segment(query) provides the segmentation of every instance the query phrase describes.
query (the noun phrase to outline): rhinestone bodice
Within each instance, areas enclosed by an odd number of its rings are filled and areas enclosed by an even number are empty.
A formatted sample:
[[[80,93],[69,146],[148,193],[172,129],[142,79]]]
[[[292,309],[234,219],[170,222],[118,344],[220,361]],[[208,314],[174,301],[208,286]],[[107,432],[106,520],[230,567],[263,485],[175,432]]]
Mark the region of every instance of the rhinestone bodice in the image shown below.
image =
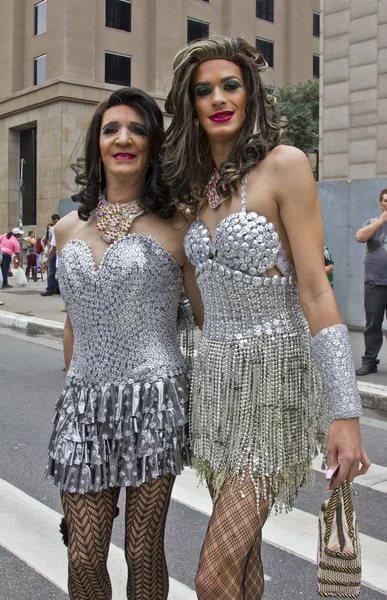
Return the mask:
[[[246,212],[246,178],[242,183],[242,211],[231,214],[219,222],[212,241],[207,228],[199,219],[193,223],[185,239],[185,248],[188,259],[196,268],[197,282],[202,294],[205,312],[204,334],[219,339],[225,336],[232,338],[259,333],[263,327],[279,329],[289,326],[289,320],[294,320],[297,327],[304,320],[299,308],[298,289],[294,268],[282,245],[273,223],[254,212]],[[282,274],[268,277],[266,272],[276,266]],[[297,309],[283,312],[281,308],[291,305]],[[281,322],[281,314],[287,324]]]
[[[59,259],[59,271],[60,289],[74,330],[74,351],[69,375],[86,382],[94,383],[132,381],[140,379],[174,376],[187,370],[177,339],[177,314],[182,285],[182,271],[169,253],[152,238],[137,234],[130,234],[109,246],[99,267],[95,267],[91,251],[85,242],[75,239],[65,244]]]

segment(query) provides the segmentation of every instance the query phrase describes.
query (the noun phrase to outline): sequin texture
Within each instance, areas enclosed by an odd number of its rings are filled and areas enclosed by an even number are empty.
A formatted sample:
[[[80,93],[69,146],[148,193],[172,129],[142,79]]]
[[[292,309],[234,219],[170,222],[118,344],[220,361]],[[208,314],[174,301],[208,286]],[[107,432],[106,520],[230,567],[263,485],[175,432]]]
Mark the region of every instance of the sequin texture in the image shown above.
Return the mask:
[[[63,489],[72,492],[97,492],[110,486],[135,486],[156,477],[169,473],[178,474],[189,457],[187,440],[188,370],[177,339],[177,318],[182,287],[182,271],[169,253],[152,238],[137,234],[129,234],[108,247],[101,265],[96,270],[91,252],[84,241],[72,240],[63,247],[59,262],[59,275],[61,291],[74,330],[74,346],[72,362],[66,377],[65,388],[58,401],[53,422],[54,428],[49,447],[49,462],[45,474]]]
[[[347,327],[343,323],[322,329],[312,340],[312,351],[325,385],[329,393],[332,415],[334,419],[347,419],[362,416],[362,405],[356,379],[354,361]]]
[[[309,329],[300,305],[298,285],[294,269],[283,248],[273,225],[260,215],[246,212],[246,178],[242,186],[242,211],[225,218],[219,223],[212,241],[206,227],[199,220],[193,223],[185,239],[186,254],[196,268],[197,282],[202,294],[205,313],[203,334],[194,368],[191,395],[190,429],[196,467],[200,477],[211,481],[218,495],[226,478],[240,481],[240,475],[249,474],[255,484],[258,505],[262,495],[275,503],[276,510],[291,509],[302,485],[313,476],[311,461],[325,442],[330,420],[328,403],[317,368],[311,356]],[[277,266],[282,275],[268,276],[266,271]]]

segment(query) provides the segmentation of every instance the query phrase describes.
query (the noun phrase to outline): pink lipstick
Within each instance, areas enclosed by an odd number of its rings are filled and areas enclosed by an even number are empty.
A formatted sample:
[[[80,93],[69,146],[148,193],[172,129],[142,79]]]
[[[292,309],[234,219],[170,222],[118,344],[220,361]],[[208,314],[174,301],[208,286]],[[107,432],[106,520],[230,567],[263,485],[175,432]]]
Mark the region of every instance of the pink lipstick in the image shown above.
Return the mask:
[[[113,156],[115,160],[132,160],[137,156],[129,153],[118,153]]]
[[[219,112],[215,113],[209,117],[211,121],[215,122],[219,122],[221,123],[229,121],[233,116],[234,113],[231,111],[221,111],[223,112]]]

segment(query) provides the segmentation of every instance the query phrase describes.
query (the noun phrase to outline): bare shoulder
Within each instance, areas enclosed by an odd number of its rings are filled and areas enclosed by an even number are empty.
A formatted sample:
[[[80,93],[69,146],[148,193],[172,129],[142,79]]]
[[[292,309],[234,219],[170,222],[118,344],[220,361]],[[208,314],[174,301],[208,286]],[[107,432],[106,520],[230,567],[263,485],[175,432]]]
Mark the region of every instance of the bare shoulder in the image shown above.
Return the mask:
[[[54,229],[55,233],[55,238],[57,243],[57,247],[61,247],[66,241],[71,238],[74,232],[75,227],[81,222],[79,218],[78,214],[76,210],[75,210],[60,219],[56,224]]]
[[[74,223],[79,222],[78,212],[74,210],[60,219],[55,225],[55,232],[56,236],[66,233],[69,229],[74,226]]]
[[[296,147],[284,145],[279,145],[269,152],[264,161],[274,169],[274,170],[287,173],[292,172],[295,170],[302,169],[309,166],[309,161],[305,153]]]

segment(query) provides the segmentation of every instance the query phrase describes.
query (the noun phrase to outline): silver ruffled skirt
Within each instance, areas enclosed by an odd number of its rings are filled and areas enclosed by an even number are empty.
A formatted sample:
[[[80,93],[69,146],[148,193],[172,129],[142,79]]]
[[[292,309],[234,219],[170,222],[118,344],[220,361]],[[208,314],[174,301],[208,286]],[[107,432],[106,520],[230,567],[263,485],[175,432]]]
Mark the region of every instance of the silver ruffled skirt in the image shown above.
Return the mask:
[[[54,428],[49,445],[49,460],[44,477],[52,480],[62,490],[74,493],[96,493],[113,486],[138,486],[152,479],[171,473],[175,475],[180,473],[184,464],[190,464],[190,455],[188,443],[188,406],[189,380],[187,375],[178,375],[172,377],[150,381],[146,380],[132,383],[108,384],[98,387],[87,386],[73,377],[68,377],[65,388],[58,401],[53,422]]]

